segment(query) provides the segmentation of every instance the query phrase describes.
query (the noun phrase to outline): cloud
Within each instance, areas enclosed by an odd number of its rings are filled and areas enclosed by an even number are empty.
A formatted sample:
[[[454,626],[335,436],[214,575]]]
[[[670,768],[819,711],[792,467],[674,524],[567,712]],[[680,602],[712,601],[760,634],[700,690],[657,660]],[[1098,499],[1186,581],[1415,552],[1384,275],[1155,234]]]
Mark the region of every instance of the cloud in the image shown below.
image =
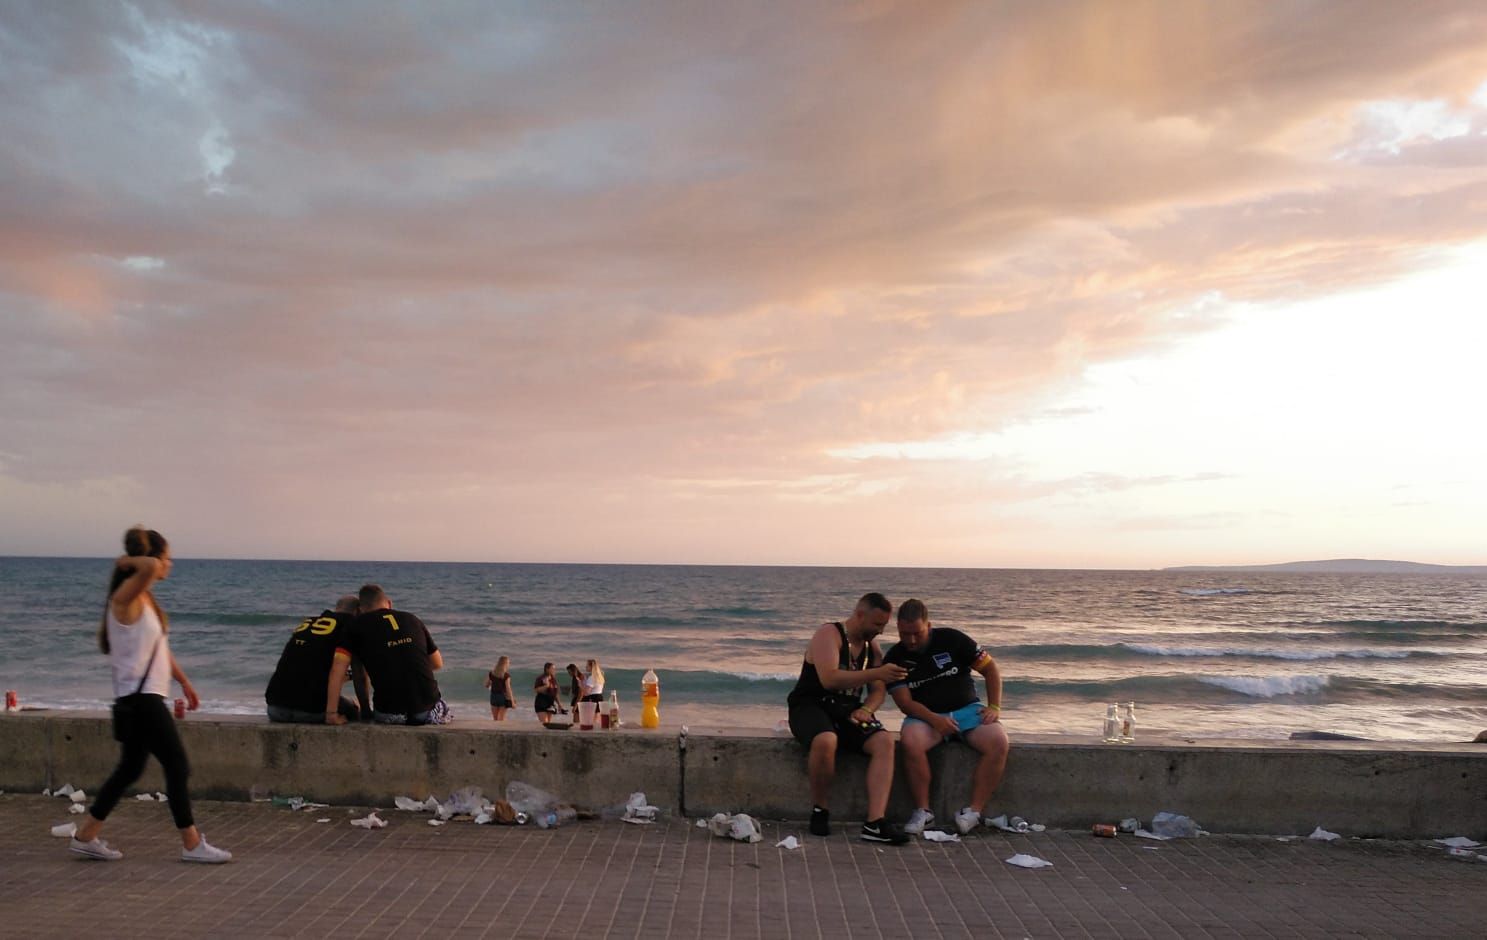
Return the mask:
[[[608,537],[628,539],[659,514],[676,530],[742,521],[764,500],[861,508],[894,491],[941,510],[959,482],[843,463],[841,453],[996,431],[1050,407],[1093,363],[1170,347],[1223,323],[1228,305],[1302,298],[1407,274],[1435,249],[1480,237],[1487,182],[1480,151],[1487,13],[1474,4],[1351,3],[1345,12],[1305,4],[797,5],[789,11],[656,5],[343,8],[202,3],[12,5],[0,25],[0,343],[0,424],[12,487],[86,485],[114,455],[130,454],[127,478],[173,493],[180,519],[221,514],[236,526],[289,507],[324,526],[359,505],[384,507],[434,552],[469,500],[555,551],[582,555],[594,519],[614,520]],[[489,537],[462,532],[450,551],[485,552]],[[369,533],[368,552],[404,550]]]

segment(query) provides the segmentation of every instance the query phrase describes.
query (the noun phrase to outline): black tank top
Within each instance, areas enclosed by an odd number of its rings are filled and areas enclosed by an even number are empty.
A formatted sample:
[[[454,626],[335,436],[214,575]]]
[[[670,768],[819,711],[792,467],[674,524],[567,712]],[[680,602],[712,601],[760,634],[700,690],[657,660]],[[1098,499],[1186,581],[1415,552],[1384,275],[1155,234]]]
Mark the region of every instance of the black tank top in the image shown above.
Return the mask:
[[[815,700],[829,697],[862,700],[863,687],[853,690],[828,690],[822,685],[815,664],[804,660],[796,685],[789,695],[789,699],[804,698]],[[838,658],[838,668],[843,670],[858,671],[866,669],[871,653],[871,642],[865,643],[861,654],[854,660],[850,652],[850,647],[843,624],[836,621],[835,625],[841,641]]]

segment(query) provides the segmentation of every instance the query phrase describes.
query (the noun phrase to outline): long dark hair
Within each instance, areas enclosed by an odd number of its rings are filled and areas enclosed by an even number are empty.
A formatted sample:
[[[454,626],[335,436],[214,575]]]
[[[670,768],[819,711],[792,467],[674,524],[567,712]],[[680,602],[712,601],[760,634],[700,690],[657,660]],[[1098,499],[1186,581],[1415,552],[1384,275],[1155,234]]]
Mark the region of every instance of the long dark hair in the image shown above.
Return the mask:
[[[168,550],[168,542],[158,531],[137,526],[126,531],[123,540],[126,555],[134,557],[145,556],[159,558]],[[100,650],[106,655],[111,651],[107,633],[107,615],[112,596],[130,575],[130,571],[117,563],[112,571],[103,614],[97,636]],[[163,631],[168,633],[168,621],[163,611],[151,603],[160,619]]]

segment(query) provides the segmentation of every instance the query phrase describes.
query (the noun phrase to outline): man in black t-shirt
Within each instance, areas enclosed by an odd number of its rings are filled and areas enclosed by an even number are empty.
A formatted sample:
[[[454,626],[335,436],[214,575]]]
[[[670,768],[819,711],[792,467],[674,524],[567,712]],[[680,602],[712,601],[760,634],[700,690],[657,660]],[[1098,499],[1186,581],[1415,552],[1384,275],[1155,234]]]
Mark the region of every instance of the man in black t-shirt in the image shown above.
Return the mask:
[[[367,583],[359,592],[360,615],[352,622],[343,643],[338,644],[328,679],[325,702],[327,723],[343,723],[334,717],[346,663],[356,661],[365,666],[373,688],[373,721],[389,724],[442,724],[452,720],[452,714],[442,699],[434,672],[442,667],[442,656],[423,622],[411,613],[395,610],[380,586]]]
[[[888,684],[888,690],[905,717],[899,738],[907,780],[916,809],[904,831],[919,834],[935,818],[929,807],[930,770],[927,752],[944,741],[958,737],[981,754],[973,775],[970,803],[954,815],[958,832],[966,835],[982,822],[985,807],[1003,777],[1010,743],[1000,721],[1002,681],[995,660],[970,637],[956,629],[932,628],[924,602],[911,598],[898,611],[899,643],[887,652],[884,662],[900,664],[908,672],[904,679]],[[983,706],[977,696],[972,671],[986,679],[989,703]]]
[[[358,598],[352,594],[339,599],[334,610],[327,610],[317,617],[307,618],[296,627],[283,650],[265,692],[267,716],[275,722],[324,723],[326,711],[326,678],[333,661],[336,648],[357,612]],[[354,687],[360,705],[338,695],[337,712],[351,721],[361,717],[370,718],[370,705],[364,672],[359,670],[354,677]]]

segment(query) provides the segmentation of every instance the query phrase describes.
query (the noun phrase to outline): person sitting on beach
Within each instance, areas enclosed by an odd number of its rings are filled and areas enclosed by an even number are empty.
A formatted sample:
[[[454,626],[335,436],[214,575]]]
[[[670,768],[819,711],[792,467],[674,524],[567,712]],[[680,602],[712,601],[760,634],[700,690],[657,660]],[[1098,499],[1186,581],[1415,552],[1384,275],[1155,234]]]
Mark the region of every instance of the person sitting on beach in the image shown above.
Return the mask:
[[[885,819],[893,771],[894,743],[874,714],[885,698],[885,682],[898,682],[906,673],[900,665],[884,664],[875,639],[884,630],[893,607],[881,593],[864,594],[846,622],[826,623],[816,630],[806,651],[799,678],[788,699],[790,730],[809,749],[808,768],[812,809],[809,826],[811,834],[824,837],[830,834],[828,803],[838,747],[867,754],[867,819],[860,832],[862,840],[898,844],[908,841],[901,828]],[[861,697],[864,686],[868,689],[865,702]]]
[[[324,723],[326,712],[325,683],[337,647],[357,612],[359,599],[354,595],[345,595],[338,600],[334,610],[325,610],[317,617],[306,618],[295,628],[280,657],[265,692],[267,715],[272,722]],[[358,666],[353,676],[353,683],[359,704],[339,695],[338,713],[349,720],[370,719],[371,710],[364,670]]]
[[[366,583],[359,592],[359,615],[351,624],[337,647],[328,679],[325,705],[327,725],[345,723],[338,711],[339,692],[346,678],[346,665],[356,659],[364,665],[373,687],[372,719],[378,723],[419,725],[448,723],[453,716],[443,699],[433,673],[443,667],[442,656],[423,622],[414,614],[394,609],[382,587]]]
[[[919,833],[935,819],[928,805],[931,776],[927,753],[946,740],[958,738],[981,754],[972,776],[970,803],[954,815],[958,832],[968,834],[982,821],[984,810],[1004,775],[1010,744],[1000,719],[1002,686],[998,668],[992,656],[965,633],[947,627],[932,628],[924,603],[911,598],[898,609],[899,642],[888,651],[885,662],[901,665],[908,674],[887,687],[904,716],[900,741],[910,793],[916,808],[905,828],[909,833]],[[973,671],[985,678],[989,703],[982,705],[974,688]]]
[[[539,721],[544,725],[550,723],[553,714],[565,711],[559,705],[559,685],[555,675],[555,663],[545,662],[542,673],[534,680],[534,710]]]
[[[514,705],[509,668],[510,657],[502,655],[485,679],[484,686],[490,690],[489,697],[492,719],[496,721],[503,721],[507,711]]]

